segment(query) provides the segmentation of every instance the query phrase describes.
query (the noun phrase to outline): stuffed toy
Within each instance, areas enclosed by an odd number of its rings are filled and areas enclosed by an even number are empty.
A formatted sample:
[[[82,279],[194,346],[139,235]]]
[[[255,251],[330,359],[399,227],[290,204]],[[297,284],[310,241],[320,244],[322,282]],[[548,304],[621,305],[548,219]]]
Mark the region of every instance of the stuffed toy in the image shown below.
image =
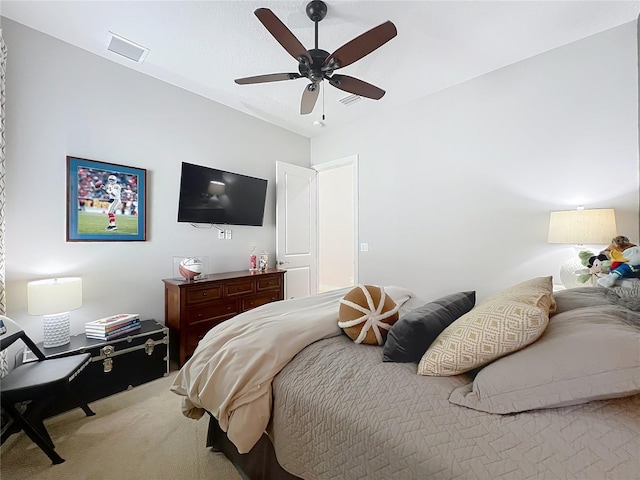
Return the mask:
[[[611,287],[615,285],[617,281],[623,278],[638,278],[640,275],[640,247],[636,246],[625,249],[622,253],[615,250],[611,250],[611,257],[613,262],[621,262],[617,267],[611,269],[609,274],[596,280],[598,284],[605,287]]]
[[[626,236],[617,236],[613,238],[610,244],[604,251],[606,253],[613,251],[617,251],[621,253],[628,248],[635,247],[636,245],[630,242]]]
[[[590,280],[592,284],[595,284],[596,280],[610,272],[611,262],[606,254],[602,252],[597,255],[590,251],[584,250],[585,251],[580,251],[578,255],[582,264],[587,268],[576,270],[575,272],[578,282],[585,283]]]

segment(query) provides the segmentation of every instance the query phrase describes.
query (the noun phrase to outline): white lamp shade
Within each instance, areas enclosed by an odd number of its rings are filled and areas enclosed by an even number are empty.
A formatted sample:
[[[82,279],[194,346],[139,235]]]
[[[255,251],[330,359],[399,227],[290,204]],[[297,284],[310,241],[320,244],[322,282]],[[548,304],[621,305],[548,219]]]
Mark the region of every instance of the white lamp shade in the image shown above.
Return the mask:
[[[82,279],[78,277],[69,277],[34,281],[28,283],[28,313],[32,315],[50,315],[67,312],[78,308],[82,306]]]
[[[576,210],[551,212],[548,236],[548,243],[573,244],[577,245],[588,244],[594,245],[604,244],[608,245],[616,235],[616,227],[615,214],[613,209],[581,209]]]

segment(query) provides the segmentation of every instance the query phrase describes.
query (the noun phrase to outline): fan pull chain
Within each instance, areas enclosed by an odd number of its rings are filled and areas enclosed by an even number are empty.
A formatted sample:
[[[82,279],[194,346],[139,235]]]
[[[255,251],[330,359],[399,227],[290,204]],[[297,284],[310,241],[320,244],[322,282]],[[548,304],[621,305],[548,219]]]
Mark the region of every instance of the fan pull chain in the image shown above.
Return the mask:
[[[325,118],[325,94],[324,83],[321,84],[322,88],[322,119],[324,122]]]

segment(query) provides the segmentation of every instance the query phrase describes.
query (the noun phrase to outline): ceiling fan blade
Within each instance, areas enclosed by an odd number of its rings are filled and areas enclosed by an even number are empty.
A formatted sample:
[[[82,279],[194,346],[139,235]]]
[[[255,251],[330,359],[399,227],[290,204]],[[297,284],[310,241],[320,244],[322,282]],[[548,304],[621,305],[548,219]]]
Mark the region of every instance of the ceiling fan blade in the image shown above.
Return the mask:
[[[302,77],[302,75],[295,73],[277,73],[275,74],[267,74],[235,79],[235,83],[242,85],[249,84],[262,83],[296,79]]]
[[[371,84],[350,76],[336,74],[329,78],[329,83],[333,86],[344,91],[360,96],[378,100],[384,96],[386,92],[383,90]]]
[[[338,49],[325,59],[324,65],[329,66],[331,70],[344,67],[351,64],[372,52],[393,38],[398,34],[395,26],[391,21],[387,21],[355,38]]]
[[[272,11],[266,8],[258,8],[253,12],[261,22],[278,42],[284,47],[286,51],[298,61],[302,57],[306,57],[310,63],[312,59],[306,49],[298,39],[293,34],[279,19]]]
[[[319,85],[315,83],[312,83],[306,86],[302,96],[301,103],[300,112],[303,116],[312,112],[316,103],[320,90]]]

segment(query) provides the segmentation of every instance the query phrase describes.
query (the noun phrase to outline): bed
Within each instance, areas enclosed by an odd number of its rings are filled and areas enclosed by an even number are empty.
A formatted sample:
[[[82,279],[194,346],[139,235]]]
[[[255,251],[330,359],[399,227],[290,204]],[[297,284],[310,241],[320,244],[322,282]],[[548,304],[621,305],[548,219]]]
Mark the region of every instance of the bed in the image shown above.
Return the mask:
[[[177,376],[171,390],[183,397],[183,413],[190,418],[210,418],[207,445],[225,453],[245,476],[252,479],[522,479],[526,478],[635,479],[640,475],[640,301],[637,290],[585,287],[552,293],[551,277],[543,277],[504,290],[477,305],[468,306],[469,292],[459,292],[427,303],[400,287],[384,287],[400,308],[383,346],[357,344],[338,327],[340,301],[349,289],[267,305],[241,315],[209,332]],[[456,336],[467,326],[486,320],[495,325],[498,311],[503,324],[514,323],[520,334],[505,335],[512,343],[505,351],[495,345],[468,364],[471,355],[447,356],[461,341]],[[496,338],[488,324],[482,327],[484,347]],[[520,310],[539,311],[525,322],[513,320]],[[410,350],[430,335],[428,345],[418,349],[420,359]],[[403,320],[416,318],[416,311],[422,315],[420,328]],[[425,311],[432,328],[424,331]],[[523,323],[540,324],[535,328],[523,329]]]

